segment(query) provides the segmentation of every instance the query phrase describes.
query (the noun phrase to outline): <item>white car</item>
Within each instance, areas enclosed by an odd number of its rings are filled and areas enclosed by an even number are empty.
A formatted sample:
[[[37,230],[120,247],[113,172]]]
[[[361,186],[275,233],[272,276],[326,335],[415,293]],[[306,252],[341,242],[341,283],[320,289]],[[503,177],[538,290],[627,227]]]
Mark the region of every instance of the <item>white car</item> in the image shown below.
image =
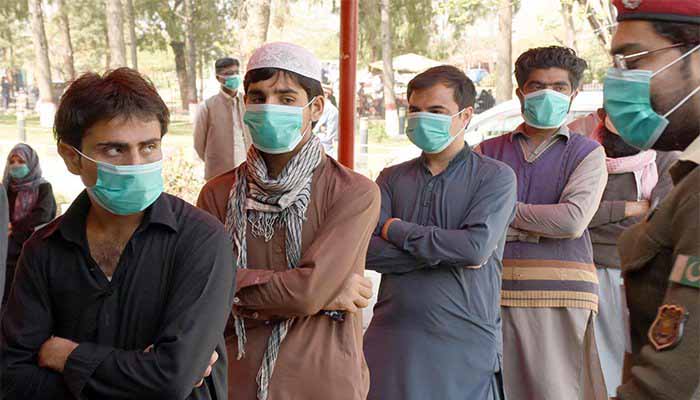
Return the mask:
[[[480,114],[474,116],[465,134],[465,140],[470,146],[474,146],[480,143],[484,140],[504,134],[512,131],[524,121],[521,115],[521,105],[517,98],[499,104],[488,110]],[[603,91],[582,91],[574,100],[568,118],[567,123],[594,112],[603,106]]]

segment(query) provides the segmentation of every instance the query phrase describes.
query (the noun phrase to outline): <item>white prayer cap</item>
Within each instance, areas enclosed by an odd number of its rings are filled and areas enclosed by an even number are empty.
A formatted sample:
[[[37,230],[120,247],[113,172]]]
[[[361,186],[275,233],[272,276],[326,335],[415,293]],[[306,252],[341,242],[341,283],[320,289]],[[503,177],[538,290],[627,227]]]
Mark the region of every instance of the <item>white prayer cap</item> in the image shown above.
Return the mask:
[[[290,71],[315,80],[321,83],[322,79],[322,68],[320,62],[311,52],[300,46],[294,44],[282,42],[268,43],[257,49],[250,58],[247,65],[247,72],[257,69],[266,68],[275,68]]]

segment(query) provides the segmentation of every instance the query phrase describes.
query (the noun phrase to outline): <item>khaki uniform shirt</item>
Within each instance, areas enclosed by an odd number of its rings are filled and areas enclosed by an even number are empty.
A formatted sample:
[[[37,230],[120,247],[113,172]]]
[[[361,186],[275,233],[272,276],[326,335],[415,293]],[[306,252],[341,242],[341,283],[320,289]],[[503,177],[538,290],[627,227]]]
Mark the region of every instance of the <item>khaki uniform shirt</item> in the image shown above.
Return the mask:
[[[680,157],[680,161],[670,171],[676,186],[659,207],[652,211],[645,221],[631,228],[620,236],[619,249],[626,288],[626,296],[630,314],[631,354],[626,355],[622,386],[618,390],[619,398],[625,400],[667,399],[680,400],[690,400],[700,381],[700,169],[700,137]]]
[[[194,130],[194,146],[198,155],[205,163],[205,179],[209,180],[214,177],[229,171],[241,164],[246,158],[247,151],[251,143],[250,135],[243,121],[245,107],[242,92],[238,91],[235,96],[231,96],[222,90],[217,95],[213,96],[200,105],[195,121]]]

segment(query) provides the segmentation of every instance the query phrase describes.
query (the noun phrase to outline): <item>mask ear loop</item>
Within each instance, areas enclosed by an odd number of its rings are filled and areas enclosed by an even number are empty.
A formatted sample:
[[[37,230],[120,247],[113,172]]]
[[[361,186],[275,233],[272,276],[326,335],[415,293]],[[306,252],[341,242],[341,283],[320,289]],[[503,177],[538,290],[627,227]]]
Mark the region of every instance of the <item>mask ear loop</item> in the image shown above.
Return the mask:
[[[312,122],[310,118],[310,122],[308,128],[302,132],[301,136],[303,137],[307,136],[305,135],[312,131],[313,121]],[[301,109],[304,109],[310,106],[319,96],[315,96]]]
[[[651,75],[652,78],[657,75],[663,72],[682,60],[697,50],[700,49],[700,44],[699,44],[672,62],[655,72]]]

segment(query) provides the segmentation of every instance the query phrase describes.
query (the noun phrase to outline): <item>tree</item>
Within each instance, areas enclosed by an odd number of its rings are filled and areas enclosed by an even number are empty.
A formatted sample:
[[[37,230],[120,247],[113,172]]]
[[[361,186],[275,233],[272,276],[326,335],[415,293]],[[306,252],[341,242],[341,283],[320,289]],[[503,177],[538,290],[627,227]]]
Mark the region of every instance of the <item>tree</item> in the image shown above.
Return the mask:
[[[184,0],[185,37],[187,54],[186,60],[186,75],[188,98],[188,104],[197,104],[196,74],[197,69],[197,54],[195,38],[194,17],[194,7],[193,0]]]
[[[391,136],[397,136],[400,134],[399,129],[399,124],[394,87],[394,72],[392,64],[392,37],[391,24],[389,12],[390,4],[389,0],[381,0],[380,4],[382,53],[383,67],[382,71],[385,112],[385,128],[387,133]]]
[[[244,33],[241,37],[241,42],[240,53],[246,61],[255,49],[259,47],[266,42],[270,23],[271,5],[271,0],[242,0],[239,15],[239,20],[241,24],[240,32]]]
[[[498,9],[498,36],[499,36],[497,53],[496,74],[497,78],[496,83],[495,96],[498,101],[505,101],[512,98],[513,86],[511,75],[512,67],[512,29],[513,5],[510,0],[499,0]]]
[[[65,73],[68,80],[73,80],[76,76],[74,61],[73,47],[72,45],[68,12],[66,5],[64,0],[55,0],[55,4],[57,11],[57,20],[63,47],[63,68],[65,68]]]
[[[565,37],[563,41],[563,45],[567,47],[571,48],[578,52],[578,45],[576,40],[577,32],[573,16],[573,0],[561,0],[561,7],[560,11],[562,15],[562,19],[565,32]]]
[[[135,15],[134,11],[133,0],[125,0],[125,14],[127,22],[127,33],[130,52],[131,63],[131,67],[136,70],[138,69],[138,47],[135,28]]]
[[[615,25],[613,13],[610,0],[576,0],[579,4],[597,39],[599,44],[604,52],[607,52],[610,47],[612,38],[611,31],[612,27]]]
[[[51,72],[48,50],[48,45],[45,32],[43,12],[41,0],[29,0],[28,3],[31,20],[33,42],[34,46],[35,62],[36,79],[40,94],[40,98],[43,103],[53,104],[53,100]]]
[[[127,65],[126,58],[126,49],[124,41],[123,24],[123,14],[121,0],[106,0],[107,33],[110,55],[110,68],[115,68],[122,67]]]

